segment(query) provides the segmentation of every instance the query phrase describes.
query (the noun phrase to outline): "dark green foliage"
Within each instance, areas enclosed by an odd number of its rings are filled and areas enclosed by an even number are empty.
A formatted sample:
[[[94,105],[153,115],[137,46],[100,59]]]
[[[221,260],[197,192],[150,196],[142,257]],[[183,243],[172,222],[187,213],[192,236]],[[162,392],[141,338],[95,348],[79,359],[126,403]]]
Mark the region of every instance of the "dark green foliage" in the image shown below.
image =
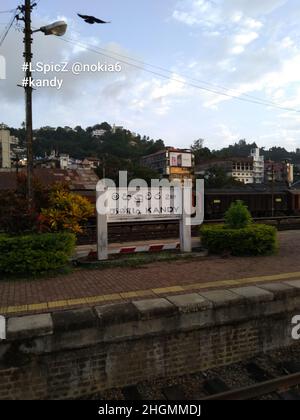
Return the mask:
[[[201,238],[203,246],[207,248],[211,254],[222,254],[228,252],[235,256],[254,256],[273,255],[278,249],[276,228],[266,225],[258,225],[252,224],[245,228],[239,229],[231,229],[227,228],[223,225],[214,226],[210,225],[206,225],[201,228]]]
[[[0,232],[14,235],[37,232],[39,228],[39,215],[41,208],[48,208],[48,191],[39,183],[38,179],[33,178],[34,196],[33,202],[34,204],[33,208],[29,211],[26,196],[26,176],[23,174],[18,174],[16,180],[17,187],[15,191],[0,191]]]
[[[232,177],[228,175],[228,173],[226,169],[220,166],[214,165],[216,166],[213,166],[207,170],[204,176],[205,182],[205,187],[208,188],[224,188],[232,186],[244,186],[244,184],[236,180]]]
[[[204,147],[204,141],[203,139],[199,139],[195,141],[191,147],[192,153],[193,151],[195,161],[195,165],[197,165],[201,163],[210,159],[214,158],[214,156],[210,149],[206,147]]]
[[[0,235],[0,276],[13,274],[28,276],[45,273],[63,268],[68,262],[74,250],[75,244],[75,236],[68,233],[60,233],[56,234],[41,234],[13,237],[4,235]]]
[[[233,144],[219,150],[211,150],[203,145],[207,142],[202,139],[195,141],[191,147],[195,155],[195,160],[197,164],[214,159],[224,159],[232,157],[249,157],[251,150],[257,147],[257,144],[254,142],[248,142],[244,139],[242,139]],[[285,148],[281,147],[272,147],[269,149],[261,148],[260,152],[265,158],[265,160],[272,160],[276,162],[281,162],[287,159],[295,163],[300,163],[300,154],[296,154],[295,152],[288,152]]]
[[[246,139],[242,139],[233,145],[230,145],[226,148],[221,149],[221,150],[216,152],[217,156],[221,158],[232,157],[232,156],[241,157],[246,157],[250,155],[251,150],[257,147],[256,143],[247,143]]]
[[[154,140],[144,136],[136,135],[125,129],[118,129],[114,131],[107,122],[84,129],[78,125],[74,130],[69,127],[45,127],[35,130],[34,152],[35,158],[44,158],[45,154],[49,156],[51,152],[56,151],[57,154],[67,154],[76,159],[82,159],[91,157],[100,159],[100,165],[97,172],[102,179],[104,173],[106,178],[107,177],[117,181],[120,170],[128,170],[130,178],[136,178],[145,174],[140,162],[142,157],[162,150],[165,146],[163,140]],[[11,132],[20,139],[21,145],[24,145],[24,129],[11,129]],[[98,138],[93,137],[92,132],[99,129],[106,130],[106,132],[102,137]],[[150,173],[147,171],[145,175],[147,179],[157,178],[158,174],[155,172]]]
[[[253,220],[251,215],[247,207],[242,201],[239,200],[234,203],[232,203],[228,211],[226,212],[225,217],[225,226],[231,229],[238,229],[245,228],[252,224]]]
[[[15,234],[19,234],[23,232],[32,232],[37,230],[38,216],[35,211],[29,211],[27,208],[27,203],[25,197],[20,194],[13,192],[0,192],[0,199],[1,203],[0,208],[0,232],[8,233],[13,235]]]
[[[128,130],[124,129],[113,132],[111,126],[107,123],[102,123],[86,129],[86,130],[78,125],[74,130],[68,127],[56,127],[58,128],[44,127],[34,131],[35,138],[34,147],[34,153],[36,157],[44,157],[45,153],[49,155],[54,149],[58,154],[65,153],[76,159],[83,159],[87,157],[97,157],[105,162],[109,157],[114,157],[121,160],[124,159],[138,164],[142,156],[154,153],[164,148],[164,142],[160,139],[156,141],[147,137],[133,134]],[[24,129],[19,130],[11,128],[11,132],[20,139],[21,145],[24,143]],[[97,129],[103,129],[107,132],[100,138],[94,138],[91,133]]]

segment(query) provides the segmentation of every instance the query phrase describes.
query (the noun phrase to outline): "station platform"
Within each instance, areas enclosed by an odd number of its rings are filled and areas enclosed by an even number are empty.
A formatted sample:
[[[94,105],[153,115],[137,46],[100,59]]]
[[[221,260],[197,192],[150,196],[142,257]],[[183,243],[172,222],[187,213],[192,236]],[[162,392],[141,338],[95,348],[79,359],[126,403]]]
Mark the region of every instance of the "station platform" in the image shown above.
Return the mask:
[[[216,289],[223,289],[248,285],[260,285],[264,283],[300,280],[300,261],[299,257],[300,237],[300,231],[279,232],[280,250],[278,255],[269,257],[241,258],[230,257],[226,258],[215,257],[180,259],[175,261],[151,263],[138,267],[119,267],[95,269],[75,269],[71,274],[50,278],[10,281],[4,279],[0,281],[0,315],[25,315],[101,305],[143,299],[169,296],[175,294],[184,294]]]

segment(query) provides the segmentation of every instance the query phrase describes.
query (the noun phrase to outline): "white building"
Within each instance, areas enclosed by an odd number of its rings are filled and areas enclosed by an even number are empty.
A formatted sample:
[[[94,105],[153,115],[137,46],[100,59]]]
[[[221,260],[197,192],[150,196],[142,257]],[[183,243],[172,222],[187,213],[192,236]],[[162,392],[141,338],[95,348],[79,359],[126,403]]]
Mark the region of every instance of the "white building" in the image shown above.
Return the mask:
[[[112,133],[115,134],[118,130],[122,130],[125,128],[122,126],[117,126],[114,124],[112,128]]]
[[[245,184],[253,184],[254,182],[253,167],[253,162],[252,158],[235,158],[237,159],[232,159],[232,166],[228,172],[228,175],[233,177],[236,180]]]
[[[94,130],[92,133],[92,137],[96,138],[100,138],[104,136],[106,134],[106,130],[102,129],[96,129],[98,130]]]
[[[260,155],[258,148],[251,151],[250,157],[234,157],[221,160],[210,161],[199,165],[195,168],[195,174],[198,175],[205,176],[206,172],[210,169],[214,167],[220,167],[224,169],[228,176],[233,178],[237,181],[241,182],[245,184],[260,184],[264,183],[265,175],[265,170],[264,157]]]
[[[70,159],[69,155],[65,154],[61,154],[59,157],[60,165],[60,169],[68,169],[70,164]]]
[[[252,150],[250,155],[253,160],[253,183],[260,184],[264,183],[264,156],[262,156],[261,157],[259,148],[257,148]]]
[[[0,124],[0,168],[7,168],[7,169],[11,168],[11,157],[12,153],[11,150],[11,146],[17,146],[19,142],[17,138],[13,136],[10,135],[10,132],[7,126],[3,124]]]

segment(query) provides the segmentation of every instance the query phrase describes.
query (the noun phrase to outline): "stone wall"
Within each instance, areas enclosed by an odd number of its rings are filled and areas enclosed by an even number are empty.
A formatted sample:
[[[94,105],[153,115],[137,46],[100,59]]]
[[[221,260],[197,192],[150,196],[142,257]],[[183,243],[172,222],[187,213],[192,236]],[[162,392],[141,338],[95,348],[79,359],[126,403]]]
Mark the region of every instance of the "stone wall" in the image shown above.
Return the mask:
[[[0,342],[0,399],[60,399],[84,397],[110,388],[127,386],[141,381],[164,377],[172,377],[200,371],[246,359],[263,352],[295,344],[291,337],[292,317],[300,312],[300,281],[286,282],[227,290],[221,290],[164,298],[30,316],[9,318],[7,322],[7,340]]]

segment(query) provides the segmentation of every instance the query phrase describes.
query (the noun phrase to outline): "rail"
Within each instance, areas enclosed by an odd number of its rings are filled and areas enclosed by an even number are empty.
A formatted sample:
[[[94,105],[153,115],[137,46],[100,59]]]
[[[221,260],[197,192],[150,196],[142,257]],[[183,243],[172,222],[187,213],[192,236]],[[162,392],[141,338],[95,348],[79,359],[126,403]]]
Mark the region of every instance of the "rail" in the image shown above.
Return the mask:
[[[180,221],[172,219],[167,220],[159,220],[143,221],[139,222],[135,220],[131,222],[121,222],[113,223],[114,227],[126,227],[148,225],[178,225]],[[277,216],[275,217],[267,217],[253,218],[254,222],[260,223],[271,222],[275,222],[279,226],[282,221],[299,221],[299,228],[300,226],[300,216]],[[220,224],[226,221],[223,219],[209,219],[204,221],[204,224]],[[88,228],[92,228],[96,229],[96,223],[88,224]],[[107,224],[112,225],[112,222]]]
[[[153,240],[177,237],[179,234],[179,224],[178,220],[154,220],[152,221],[143,221],[139,222],[135,221],[111,223],[108,224],[109,236],[109,240],[111,243],[116,242],[126,242],[134,240],[142,240],[145,238]],[[300,216],[278,216],[272,217],[254,218],[255,223],[267,223],[276,227],[279,231],[288,230],[295,230],[300,229]],[[84,234],[78,236],[78,243],[81,245],[93,244],[97,242],[96,235],[96,220],[91,219],[86,229]],[[205,220],[203,224],[217,224],[224,223],[224,219],[214,219],[210,220]],[[199,229],[198,226],[192,227],[192,235],[196,237],[199,233]]]
[[[226,400],[249,400],[261,397],[282,390],[286,391],[286,390],[294,387],[300,385],[300,373],[293,374],[278,378],[256,384],[235,390],[226,391],[226,392],[202,398],[201,401]]]

